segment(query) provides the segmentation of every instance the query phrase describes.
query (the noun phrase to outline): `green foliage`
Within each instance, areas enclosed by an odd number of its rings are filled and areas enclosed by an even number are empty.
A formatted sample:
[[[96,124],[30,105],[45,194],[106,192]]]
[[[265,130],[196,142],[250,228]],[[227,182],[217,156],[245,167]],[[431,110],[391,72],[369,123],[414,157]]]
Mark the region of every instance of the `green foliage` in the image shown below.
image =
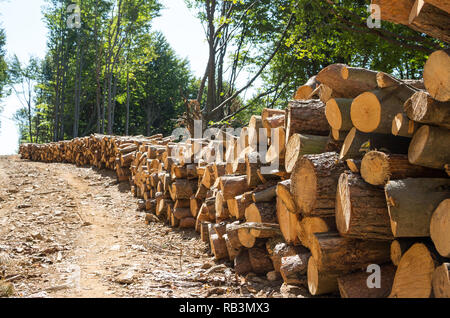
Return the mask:
[[[5,60],[6,51],[5,51],[4,47],[6,43],[6,36],[4,30],[0,28],[0,102],[1,102],[2,98],[7,94],[4,90],[7,83],[8,77],[7,68],[7,64]],[[2,111],[2,104],[0,103],[0,115]],[[0,123],[1,125],[1,120]]]
[[[39,142],[73,138],[78,123],[78,135],[82,136],[97,132],[106,134],[109,126],[114,134],[126,134],[127,105],[129,105],[129,117],[128,134],[132,135],[143,134],[168,133],[174,125],[173,119],[184,111],[180,89],[186,97],[192,98],[198,88],[198,81],[192,77],[187,60],[180,60],[161,34],[151,32],[151,20],[158,15],[161,5],[156,0],[91,0],[75,1],[81,7],[81,28],[67,28],[67,6],[74,1],[64,0],[47,0],[47,6],[43,9],[44,19],[49,30],[48,37],[48,50],[44,59],[37,65],[38,71],[33,78],[33,107],[30,120],[28,111],[22,109],[15,114],[15,118],[20,128],[22,141],[29,141],[34,136],[33,140]],[[11,63],[10,75],[19,82],[19,68],[17,63]]]

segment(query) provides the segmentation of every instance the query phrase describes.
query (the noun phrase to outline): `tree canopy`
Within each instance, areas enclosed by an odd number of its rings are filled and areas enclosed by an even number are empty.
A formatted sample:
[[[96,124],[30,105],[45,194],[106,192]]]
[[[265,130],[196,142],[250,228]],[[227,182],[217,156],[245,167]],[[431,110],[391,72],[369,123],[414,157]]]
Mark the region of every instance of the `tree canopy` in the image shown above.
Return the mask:
[[[342,63],[391,73],[401,78],[420,78],[428,54],[444,46],[441,42],[401,25],[383,22],[380,28],[371,28],[367,25],[369,1],[331,0],[184,0],[204,28],[210,56],[204,65],[204,74],[200,79],[193,76],[187,60],[180,59],[161,34],[152,30],[152,20],[160,15],[161,5],[158,0],[46,0],[47,6],[43,9],[44,19],[49,30],[46,56],[40,61],[32,61],[38,70],[31,80],[34,84],[32,103],[19,112],[16,117],[21,124],[22,140],[42,142],[76,137],[93,133],[150,135],[156,133],[169,133],[186,109],[186,99],[193,99],[201,105],[203,117],[210,124],[245,124],[252,113],[264,107],[283,108],[297,88],[329,64]],[[0,30],[0,88],[6,77],[3,55],[4,34]],[[79,6],[79,25],[69,22],[78,11],[68,8],[74,3]],[[11,63],[11,76],[18,63]]]

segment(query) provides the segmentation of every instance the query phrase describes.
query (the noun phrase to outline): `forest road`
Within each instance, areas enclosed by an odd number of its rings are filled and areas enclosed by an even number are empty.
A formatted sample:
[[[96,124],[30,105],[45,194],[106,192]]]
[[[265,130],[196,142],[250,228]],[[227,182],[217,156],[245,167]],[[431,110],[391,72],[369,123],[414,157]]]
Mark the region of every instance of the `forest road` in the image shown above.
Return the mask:
[[[144,213],[137,211],[137,200],[131,195],[128,183],[117,183],[114,172],[66,164],[33,162],[22,160],[17,156],[0,156],[0,275],[14,286],[14,297],[94,297],[99,298],[120,297],[280,297],[280,282],[269,282],[260,276],[244,280],[236,276],[230,266],[218,265],[208,253],[208,248],[194,231],[173,229],[159,222],[144,223]]]

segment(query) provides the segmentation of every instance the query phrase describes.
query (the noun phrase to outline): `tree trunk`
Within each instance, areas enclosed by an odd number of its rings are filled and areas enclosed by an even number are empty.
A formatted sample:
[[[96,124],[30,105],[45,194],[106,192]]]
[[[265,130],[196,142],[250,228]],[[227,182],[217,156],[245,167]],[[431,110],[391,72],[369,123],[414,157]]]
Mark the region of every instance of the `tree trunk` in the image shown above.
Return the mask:
[[[336,223],[334,215],[329,217],[325,217],[321,218],[317,217],[304,217],[298,222],[297,227],[297,235],[302,245],[310,249],[315,238],[314,233],[336,232]]]
[[[127,91],[126,110],[126,116],[125,131],[125,135],[128,136],[129,134],[129,125],[130,107],[130,93],[129,88],[130,90],[129,83],[129,70],[127,70]]]
[[[392,128],[391,133],[395,136],[401,136],[405,137],[412,138],[414,134],[421,126],[421,124],[409,119],[406,114],[402,112],[403,113],[398,113],[394,118],[392,122]]]
[[[276,210],[277,220],[284,239],[287,243],[297,245],[299,244],[299,240],[297,236],[297,232],[298,224],[299,220],[297,215],[290,212],[289,211],[282,200],[279,198],[277,198]]]
[[[354,126],[350,131],[346,137],[339,155],[339,159],[343,160],[350,159],[361,159],[366,151],[377,149],[379,150],[383,148],[389,152],[403,154],[408,153],[408,149],[411,140],[410,138],[394,136],[390,134],[386,135],[382,134],[368,134],[360,132]]]
[[[392,122],[394,118],[398,113],[403,112],[403,105],[417,90],[405,85],[401,85],[382,89],[375,90],[370,92],[366,92],[356,97],[352,103],[350,112],[352,124],[360,131],[366,133],[377,133],[390,134],[392,130]]]
[[[289,139],[286,147],[285,162],[285,166],[286,172],[290,173],[293,169],[299,158],[307,154],[316,154],[324,152],[324,150],[329,140],[329,138],[325,136],[319,136],[300,134],[293,134]]]
[[[349,172],[341,173],[336,197],[336,220],[337,228],[342,236],[361,239],[376,240],[392,240],[393,238],[386,201],[383,189],[372,186],[364,182],[360,176]]]
[[[325,104],[318,100],[308,100],[304,101],[293,101],[289,102],[286,117],[286,137],[288,140],[290,136],[296,133],[300,133],[325,136],[329,135],[330,128],[326,119],[325,112]]]
[[[336,191],[340,174],[346,170],[345,163],[339,162],[337,153],[329,152],[318,155],[305,155],[295,166],[291,176],[291,192],[295,203],[303,216],[316,216],[323,217],[335,215],[335,207]]]
[[[450,163],[450,130],[426,125],[424,125],[416,132],[409,146],[408,157],[410,163],[436,169],[444,169],[445,164]]]
[[[416,179],[408,179],[392,181],[388,182],[385,188],[386,198],[387,199],[392,231],[395,237],[417,237],[430,236],[430,222],[433,213],[441,201],[450,196],[450,179],[440,179],[418,178]]]
[[[312,92],[321,84],[317,81],[316,76],[313,76],[303,85],[298,88],[293,98],[295,100],[305,100],[309,99]]]
[[[422,0],[416,0],[412,9],[409,16],[409,24],[414,26],[422,32],[446,42],[450,44],[450,14],[432,5],[427,3]]]
[[[285,284],[291,285],[304,286],[307,282],[306,275],[308,264],[308,260],[311,255],[309,251],[305,248],[301,248],[301,252],[295,255],[282,257],[281,260],[280,273],[282,277]]]
[[[316,233],[311,248],[311,252],[319,271],[342,274],[361,269],[365,270],[368,265],[373,264],[382,264],[389,261],[390,257],[390,241],[373,241],[353,239],[341,237],[338,233]]]
[[[311,256],[308,261],[307,275],[308,285],[309,292],[314,296],[322,295],[337,292],[338,290],[337,274],[324,271],[319,271],[315,259]]]
[[[377,151],[369,151],[364,157],[361,163],[361,177],[368,183],[374,185],[384,185],[390,180],[394,180],[410,178],[419,178],[423,177],[430,178],[436,177],[437,178],[446,178],[446,174],[443,170],[432,169],[410,164],[406,155],[400,154],[390,154],[392,155]]]
[[[414,121],[424,124],[428,124],[435,125],[447,128],[450,128],[450,101],[446,102],[440,102],[432,98],[428,93],[422,91],[414,94],[411,98],[406,101],[404,105],[404,109],[408,117]]]
[[[341,64],[332,64],[320,71],[316,78],[321,83],[331,88],[334,93],[346,98],[354,98],[363,92],[372,90],[377,87],[376,76],[377,72],[372,71],[361,68],[348,67],[347,65]]]

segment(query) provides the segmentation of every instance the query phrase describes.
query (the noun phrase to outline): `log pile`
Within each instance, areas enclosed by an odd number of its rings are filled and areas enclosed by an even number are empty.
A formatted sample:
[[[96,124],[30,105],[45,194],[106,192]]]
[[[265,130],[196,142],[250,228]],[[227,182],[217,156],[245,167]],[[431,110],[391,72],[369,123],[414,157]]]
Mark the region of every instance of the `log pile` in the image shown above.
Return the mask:
[[[202,139],[188,139],[178,142],[160,135],[149,137],[121,137],[97,135],[44,145],[24,144],[20,147],[21,158],[47,162],[67,162],[116,170],[119,181],[130,181],[133,194],[139,199],[139,208],[146,211],[146,220],[157,218],[173,227],[190,228],[198,232],[202,240],[209,244],[211,253],[217,261],[231,262],[237,275],[245,275],[251,272],[272,278],[281,277],[286,285],[305,285],[312,295],[337,294],[350,297],[449,297],[450,219],[450,179],[446,173],[450,159],[449,100],[442,100],[443,93],[430,92],[428,83],[399,80],[387,74],[335,63],[327,67],[300,88],[285,110],[264,109],[260,115],[253,115],[248,126],[236,133],[217,129],[204,134]],[[401,118],[409,122],[405,133],[394,136],[392,127]]]

